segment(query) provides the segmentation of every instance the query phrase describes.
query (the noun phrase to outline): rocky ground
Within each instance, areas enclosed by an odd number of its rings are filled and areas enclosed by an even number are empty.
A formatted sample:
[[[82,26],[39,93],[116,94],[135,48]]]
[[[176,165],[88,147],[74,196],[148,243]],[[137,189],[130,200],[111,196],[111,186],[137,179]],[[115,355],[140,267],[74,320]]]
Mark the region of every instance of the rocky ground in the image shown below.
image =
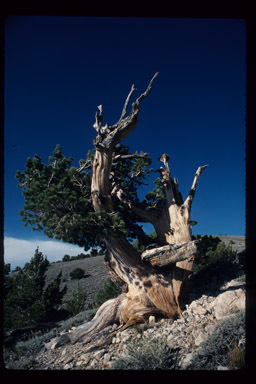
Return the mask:
[[[55,349],[51,349],[40,353],[35,357],[33,369],[74,370],[102,370],[119,368],[118,362],[123,359],[127,359],[127,353],[129,356],[129,345],[135,345],[138,340],[143,340],[144,345],[148,344],[149,348],[152,340],[161,341],[166,340],[166,347],[173,351],[177,351],[177,359],[175,369],[191,369],[190,365],[193,358],[210,336],[214,334],[218,325],[236,314],[241,313],[245,308],[245,277],[243,275],[225,284],[220,288],[219,293],[216,297],[203,295],[198,299],[193,301],[186,308],[181,318],[173,322],[166,319],[162,319],[158,322],[152,316],[147,324],[141,324],[127,329],[122,332],[116,334],[112,339],[111,343],[93,351],[88,352],[88,346],[80,343],[66,345]],[[245,334],[239,336],[238,344],[241,345],[245,343]],[[218,364],[215,369],[224,370],[229,369],[228,367]]]
[[[226,270],[222,268],[213,270],[206,274],[199,274],[191,275],[191,296],[182,317],[172,322],[167,319],[156,319],[152,316],[146,324],[138,324],[116,334],[108,344],[94,349],[83,343],[67,344],[56,348],[49,341],[50,349],[41,348],[34,354],[28,369],[37,370],[99,370],[122,369],[169,369],[184,370],[205,369],[226,370],[231,369],[227,357],[226,346],[230,350],[235,349],[236,353],[244,351],[245,346],[245,326],[244,322],[245,302],[245,277],[244,266],[239,264],[239,257],[236,265]],[[55,278],[61,269],[64,280],[68,278],[70,271],[77,267],[86,268],[86,273],[90,275],[83,280],[91,302],[102,285],[109,278],[104,268],[102,255],[94,258],[54,264],[51,266],[52,270],[48,277],[48,281]],[[233,249],[239,252],[245,248],[245,238],[218,236],[227,244],[233,240]],[[62,334],[74,331],[75,325],[69,329],[62,330]],[[112,330],[116,330],[118,325],[114,324]]]

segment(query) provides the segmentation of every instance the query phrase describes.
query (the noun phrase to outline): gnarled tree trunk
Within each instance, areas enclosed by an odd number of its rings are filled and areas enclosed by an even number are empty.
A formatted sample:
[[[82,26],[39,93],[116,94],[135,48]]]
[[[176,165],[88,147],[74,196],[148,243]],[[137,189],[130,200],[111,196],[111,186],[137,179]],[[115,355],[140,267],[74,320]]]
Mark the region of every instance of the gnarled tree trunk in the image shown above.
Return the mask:
[[[116,185],[110,189],[110,179],[114,147],[122,140],[133,131],[137,124],[141,101],[148,95],[158,73],[156,73],[150,82],[146,90],[132,105],[130,113],[127,117],[127,110],[131,97],[135,90],[133,85],[125,103],[119,122],[112,126],[102,124],[103,116],[103,107],[99,105],[94,126],[97,132],[97,136],[94,142],[95,146],[91,192],[94,210],[98,212],[105,211],[111,214],[115,214],[112,208],[112,197],[115,196],[138,216],[142,222],[149,222],[153,224],[157,235],[157,245],[153,248],[147,249],[140,255],[124,236],[118,237],[110,236],[102,239],[105,243],[108,251],[105,263],[111,279],[122,287],[123,293],[117,298],[104,303],[90,323],[81,326],[74,333],[69,335],[72,342],[79,340],[86,342],[90,340],[106,326],[117,320],[124,328],[136,322],[145,321],[151,315],[160,314],[174,320],[181,313],[184,303],[188,277],[192,270],[194,259],[197,253],[196,241],[192,241],[191,236],[190,213],[192,201],[194,197],[197,183],[199,177],[206,166],[198,168],[188,196],[184,202],[178,188],[178,181],[171,178],[169,166],[169,155],[163,154],[160,159],[164,166],[159,169],[166,197],[165,201],[154,207],[148,206],[143,203],[135,203]]]

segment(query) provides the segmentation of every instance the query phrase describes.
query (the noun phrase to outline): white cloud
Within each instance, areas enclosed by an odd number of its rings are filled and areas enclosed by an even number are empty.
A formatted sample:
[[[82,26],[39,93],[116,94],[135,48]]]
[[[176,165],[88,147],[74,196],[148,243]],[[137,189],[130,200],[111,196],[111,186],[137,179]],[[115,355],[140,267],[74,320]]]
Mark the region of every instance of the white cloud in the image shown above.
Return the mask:
[[[23,267],[25,263],[30,261],[30,260],[34,255],[36,248],[39,247],[39,251],[43,253],[47,258],[50,262],[61,260],[64,255],[67,254],[71,256],[75,256],[81,253],[85,253],[84,249],[80,247],[70,244],[63,243],[52,240],[27,240],[19,239],[11,237],[4,237],[4,263],[11,263],[11,269],[14,269],[16,266]]]

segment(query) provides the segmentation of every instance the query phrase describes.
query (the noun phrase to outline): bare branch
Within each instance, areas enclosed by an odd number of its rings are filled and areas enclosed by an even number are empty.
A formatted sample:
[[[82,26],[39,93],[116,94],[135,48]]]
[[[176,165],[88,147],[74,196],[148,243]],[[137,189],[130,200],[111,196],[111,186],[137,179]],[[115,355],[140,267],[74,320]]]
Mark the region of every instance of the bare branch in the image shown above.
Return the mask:
[[[54,175],[54,171],[53,171],[48,183],[47,187],[49,188],[49,187]],[[54,168],[52,169],[55,169],[57,161],[56,163],[56,159],[53,163],[52,167]]]
[[[24,187],[27,183],[27,179],[26,181],[20,184],[18,184],[18,187]],[[32,178],[31,179],[32,181]]]
[[[91,159],[87,159],[79,169],[77,169],[77,172],[80,172],[84,169],[90,169],[92,166],[92,161]]]
[[[93,125],[93,126],[96,130],[98,133],[100,130],[102,125],[103,115],[103,106],[101,105],[99,105],[98,108],[100,112],[101,113],[96,112],[95,116],[95,120],[96,120],[94,124]]]
[[[115,124],[111,126],[107,124],[102,128],[102,117],[103,119],[102,105],[98,106],[100,114],[96,113],[96,123],[92,126],[97,130],[98,134],[94,142],[94,143],[98,148],[103,147],[108,150],[113,148],[116,144],[120,142],[130,134],[136,126],[138,119],[139,109],[140,103],[149,93],[152,87],[154,80],[157,76],[158,72],[153,76],[146,90],[135,102],[132,106],[132,110],[128,116],[126,116],[127,108],[130,101],[131,96],[135,90],[134,86],[132,86],[131,90],[126,100],[121,116],[120,120]]]
[[[122,112],[121,116],[117,124],[126,116],[127,110],[128,105],[129,105],[132,94],[136,91],[136,89],[133,84],[129,93],[126,99]]]
[[[169,162],[170,158],[171,157],[167,154],[162,154],[160,158],[158,159],[163,162],[167,172],[168,172],[170,178],[170,170],[168,162]]]
[[[156,77],[158,76],[159,72],[156,72],[150,82],[145,92],[141,94],[137,100],[136,99],[135,105],[136,103],[138,107],[140,103],[144,98],[146,98],[147,97],[151,89],[152,89],[153,83]]]
[[[59,228],[62,222],[65,221],[65,220],[67,216],[67,214],[63,214],[65,215],[57,222],[56,221],[56,226],[53,232],[55,235],[57,232],[57,231]]]
[[[144,222],[149,222],[153,223],[158,219],[162,212],[158,209],[139,202],[134,203],[130,197],[120,188],[116,186],[111,190],[111,195],[115,195],[119,200],[133,211],[140,219],[139,221]]]
[[[134,154],[129,154],[123,155],[117,154],[119,155],[114,156],[114,160],[121,159],[126,159],[141,158],[145,158],[149,157],[149,154],[147,153],[140,154],[136,153]]]
[[[196,187],[198,180],[204,169],[208,167],[208,165],[203,165],[205,166],[200,166],[197,170],[195,174],[195,175],[191,189],[186,200],[185,201],[184,205],[189,209],[191,208],[191,205],[195,195]]]

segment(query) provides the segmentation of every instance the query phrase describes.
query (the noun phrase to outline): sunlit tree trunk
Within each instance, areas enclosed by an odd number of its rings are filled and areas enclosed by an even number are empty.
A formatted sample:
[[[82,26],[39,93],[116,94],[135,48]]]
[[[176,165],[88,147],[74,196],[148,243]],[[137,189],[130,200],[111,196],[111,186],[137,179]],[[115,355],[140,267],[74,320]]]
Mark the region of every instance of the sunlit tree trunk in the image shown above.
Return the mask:
[[[91,340],[93,335],[114,321],[119,322],[123,328],[137,322],[146,321],[150,315],[160,314],[174,320],[181,313],[186,295],[188,276],[193,268],[194,259],[197,253],[197,246],[196,241],[192,241],[190,218],[191,205],[194,197],[197,183],[199,177],[206,166],[199,167],[195,175],[190,192],[184,202],[178,187],[177,179],[171,177],[168,154],[163,154],[160,159],[164,165],[159,170],[166,197],[165,201],[155,207],[146,206],[145,203],[135,203],[116,185],[110,190],[110,177],[114,147],[132,132],[136,126],[141,102],[149,93],[158,74],[157,72],[150,82],[146,90],[132,105],[130,113],[127,117],[127,109],[131,97],[135,90],[133,85],[125,102],[121,116],[118,122],[114,126],[103,125],[103,107],[99,105],[94,126],[97,132],[97,136],[94,142],[95,148],[91,193],[94,210],[99,213],[105,211],[111,214],[115,214],[112,208],[112,197],[116,196],[123,204],[128,206],[142,221],[153,223],[157,236],[157,246],[146,249],[141,256],[124,236],[117,237],[111,236],[101,238],[107,246],[107,254],[105,263],[111,279],[122,288],[123,292],[118,298],[110,300],[101,307],[91,322],[81,326],[70,336],[71,341],[83,340],[87,341]]]

